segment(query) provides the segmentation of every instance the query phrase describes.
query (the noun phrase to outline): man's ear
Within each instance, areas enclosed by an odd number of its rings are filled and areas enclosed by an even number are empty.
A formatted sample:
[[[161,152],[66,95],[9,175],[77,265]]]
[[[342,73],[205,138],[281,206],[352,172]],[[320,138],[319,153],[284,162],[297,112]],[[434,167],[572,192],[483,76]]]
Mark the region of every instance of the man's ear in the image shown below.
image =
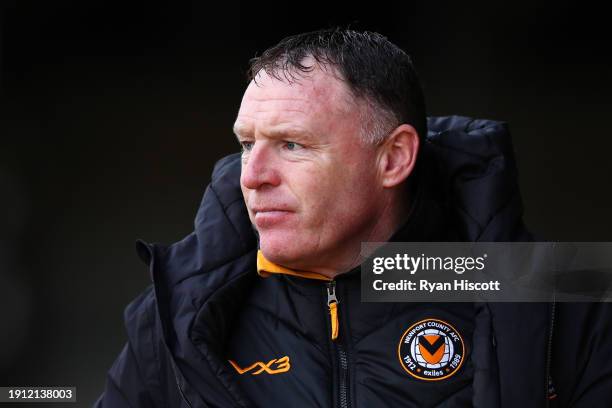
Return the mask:
[[[388,188],[396,186],[405,181],[414,169],[419,148],[419,137],[415,128],[408,124],[402,124],[395,129],[386,139],[380,147],[379,154],[379,171],[381,182],[383,187]]]

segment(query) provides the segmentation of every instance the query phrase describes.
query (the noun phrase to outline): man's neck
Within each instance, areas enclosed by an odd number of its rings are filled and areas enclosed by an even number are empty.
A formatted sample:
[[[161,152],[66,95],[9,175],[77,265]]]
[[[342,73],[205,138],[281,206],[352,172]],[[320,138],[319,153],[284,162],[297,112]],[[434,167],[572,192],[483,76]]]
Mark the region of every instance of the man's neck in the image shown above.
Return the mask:
[[[381,216],[373,218],[379,221],[375,224],[359,237],[353,240],[354,244],[346,248],[342,254],[336,253],[334,258],[328,260],[328,262],[321,262],[319,267],[309,268],[308,271],[320,274],[333,279],[338,276],[349,271],[362,264],[365,259],[374,251],[390,239],[406,222],[409,216],[410,212],[404,202],[398,202],[393,206],[386,206],[381,212]],[[366,247],[368,252],[364,253],[362,244],[366,242],[371,244]]]

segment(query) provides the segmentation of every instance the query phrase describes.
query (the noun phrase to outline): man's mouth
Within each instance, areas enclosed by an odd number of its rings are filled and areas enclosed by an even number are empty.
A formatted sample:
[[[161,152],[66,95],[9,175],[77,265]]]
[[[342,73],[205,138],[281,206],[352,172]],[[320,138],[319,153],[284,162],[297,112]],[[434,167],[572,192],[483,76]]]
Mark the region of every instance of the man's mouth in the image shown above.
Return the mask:
[[[290,218],[293,212],[287,209],[275,208],[252,208],[251,210],[254,216],[254,221],[255,225],[259,228],[263,228],[270,227],[277,225],[286,221]]]

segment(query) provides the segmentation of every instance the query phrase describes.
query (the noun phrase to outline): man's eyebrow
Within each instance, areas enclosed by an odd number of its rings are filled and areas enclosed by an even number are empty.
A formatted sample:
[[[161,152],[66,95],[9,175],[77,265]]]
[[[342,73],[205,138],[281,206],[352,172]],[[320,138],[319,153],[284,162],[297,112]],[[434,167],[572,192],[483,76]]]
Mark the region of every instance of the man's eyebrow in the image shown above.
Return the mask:
[[[313,137],[312,133],[304,129],[291,127],[282,127],[284,128],[272,129],[268,130],[266,133],[267,136],[273,138],[311,138]]]
[[[311,138],[313,137],[312,133],[304,129],[292,127],[282,127],[278,128],[269,129],[263,134],[267,137],[272,138]],[[238,123],[233,126],[233,132],[237,138],[243,137],[247,137],[251,135],[251,131],[247,127]]]
[[[241,124],[239,123],[235,123],[232,130],[233,130],[234,135],[238,138],[246,136],[249,132],[247,128]]]

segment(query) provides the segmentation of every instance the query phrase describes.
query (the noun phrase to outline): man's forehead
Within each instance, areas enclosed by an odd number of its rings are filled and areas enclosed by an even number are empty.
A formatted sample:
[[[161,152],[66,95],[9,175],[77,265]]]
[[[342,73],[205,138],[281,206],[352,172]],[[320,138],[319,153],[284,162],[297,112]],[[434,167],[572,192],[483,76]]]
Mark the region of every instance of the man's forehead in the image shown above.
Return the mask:
[[[244,95],[240,111],[256,111],[260,109],[273,109],[278,108],[291,109],[308,113],[319,111],[339,110],[343,113],[354,107],[354,102],[345,84],[338,77],[328,70],[324,70],[315,67],[311,72],[288,74],[278,73],[273,76],[262,70],[249,85]]]
[[[256,132],[267,134],[292,134],[329,135],[337,133],[341,129],[352,129],[361,124],[361,104],[352,95],[346,84],[337,73],[330,68],[323,69],[317,66],[310,71],[290,73],[278,72],[272,75],[263,70],[258,73],[245,92],[234,127],[234,133],[240,137],[252,136]],[[307,132],[293,131],[300,129]]]

